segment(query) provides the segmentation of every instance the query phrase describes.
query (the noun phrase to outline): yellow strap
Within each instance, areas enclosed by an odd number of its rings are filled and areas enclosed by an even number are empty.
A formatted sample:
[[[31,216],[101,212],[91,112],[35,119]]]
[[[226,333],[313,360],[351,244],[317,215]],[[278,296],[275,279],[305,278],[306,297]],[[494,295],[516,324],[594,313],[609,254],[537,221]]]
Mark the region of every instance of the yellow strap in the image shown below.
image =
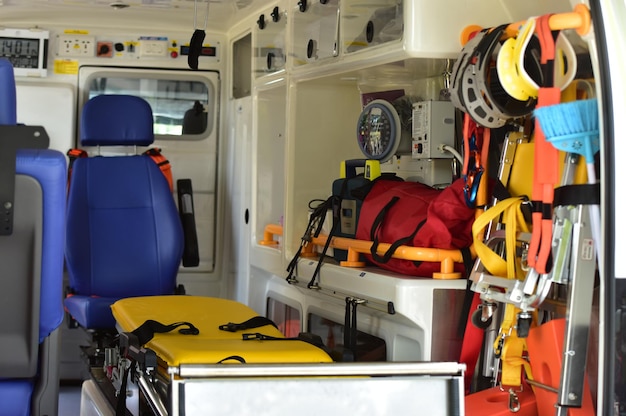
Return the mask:
[[[474,245],[476,252],[486,269],[492,274],[498,276],[505,276],[510,279],[516,279],[518,273],[523,274],[522,268],[516,267],[517,258],[516,254],[517,238],[517,231],[529,231],[521,210],[523,200],[520,196],[500,201],[475,220],[472,231],[475,238]],[[505,311],[499,334],[494,344],[494,349],[500,356],[502,365],[501,384],[507,386],[521,386],[523,360],[522,356],[526,348],[526,340],[518,337],[515,327],[517,316],[520,310],[511,304],[506,304]],[[489,223],[500,218],[501,215],[505,224],[506,260],[493,251],[477,237]]]
[[[492,275],[512,278],[516,278],[515,257],[515,251],[518,226],[521,231],[527,231],[528,228],[521,212],[521,206],[524,200],[520,197],[513,197],[498,202],[497,204],[486,211],[475,220],[472,229],[475,250],[478,256],[485,267]],[[498,219],[504,213],[504,220],[506,224],[506,246],[508,262],[489,248],[482,240],[480,236],[485,228],[493,221]]]
[[[506,359],[506,364],[510,366],[518,366],[520,369],[523,368],[526,375],[526,379],[532,381],[533,377],[530,362],[525,359],[521,357],[511,357]],[[511,386],[503,381],[502,386]]]
[[[515,328],[515,322],[519,309],[507,303],[499,335],[494,344],[494,351],[499,352],[502,366],[501,379],[502,386],[517,387],[521,386],[522,367],[526,372],[527,378],[532,379],[532,374],[530,371],[529,363],[522,357],[527,348],[525,339],[517,337],[517,332]]]
[[[501,355],[503,351],[503,347],[505,343],[507,338],[512,335],[515,321],[517,313],[517,308],[510,304],[506,304],[502,322],[500,328],[499,334],[494,342],[494,350]]]
[[[513,329],[510,336],[505,339],[505,341],[501,356],[502,364],[501,384],[504,386],[520,386],[522,382],[521,379],[523,365],[522,361],[526,361],[521,357],[527,348],[525,339],[517,337],[516,329]]]

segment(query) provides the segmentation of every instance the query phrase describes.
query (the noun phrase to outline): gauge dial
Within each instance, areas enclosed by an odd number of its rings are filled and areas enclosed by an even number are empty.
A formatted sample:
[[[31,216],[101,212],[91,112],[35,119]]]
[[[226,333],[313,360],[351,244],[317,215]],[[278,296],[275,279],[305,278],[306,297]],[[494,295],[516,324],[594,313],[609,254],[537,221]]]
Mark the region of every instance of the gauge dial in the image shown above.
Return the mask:
[[[385,162],[389,160],[396,152],[400,143],[401,133],[400,122],[398,114],[392,104],[384,100],[374,100],[366,105],[360,115],[357,126],[357,139],[359,147],[365,156],[369,159],[373,159]]]

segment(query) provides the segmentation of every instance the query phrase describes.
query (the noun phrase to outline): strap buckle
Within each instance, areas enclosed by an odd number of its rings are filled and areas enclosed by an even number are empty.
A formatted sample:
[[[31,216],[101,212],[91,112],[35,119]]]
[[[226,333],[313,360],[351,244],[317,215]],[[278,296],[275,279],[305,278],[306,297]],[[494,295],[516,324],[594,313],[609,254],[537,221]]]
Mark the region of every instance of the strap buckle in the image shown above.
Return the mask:
[[[219,326],[220,331],[221,330],[231,332],[236,332],[240,330],[245,329],[243,325],[235,323],[230,322]]]

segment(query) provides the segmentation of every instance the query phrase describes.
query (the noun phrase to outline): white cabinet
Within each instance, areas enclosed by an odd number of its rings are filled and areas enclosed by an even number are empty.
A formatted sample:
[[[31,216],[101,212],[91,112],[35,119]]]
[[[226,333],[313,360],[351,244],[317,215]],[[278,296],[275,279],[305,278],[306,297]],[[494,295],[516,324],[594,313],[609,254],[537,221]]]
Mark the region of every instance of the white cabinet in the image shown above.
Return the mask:
[[[276,73],[285,69],[287,57],[286,42],[286,32],[289,15],[279,4],[269,9],[258,15],[254,32],[254,74],[256,78],[266,75]]]
[[[339,52],[338,44],[339,40],[339,0],[298,0],[293,9],[293,42],[292,57],[294,66],[324,60],[338,56]]]
[[[403,0],[355,0],[349,1],[343,0],[342,5],[340,25],[342,53],[346,54],[358,51],[374,46],[391,42],[399,42],[403,37],[404,26],[403,13]]]

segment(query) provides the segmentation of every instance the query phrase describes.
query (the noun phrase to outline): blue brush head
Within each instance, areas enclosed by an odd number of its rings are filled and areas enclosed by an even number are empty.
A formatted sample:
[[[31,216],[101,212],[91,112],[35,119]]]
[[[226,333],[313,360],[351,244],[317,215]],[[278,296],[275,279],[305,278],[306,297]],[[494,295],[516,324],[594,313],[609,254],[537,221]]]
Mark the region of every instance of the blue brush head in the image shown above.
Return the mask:
[[[594,98],[536,108],[534,114],[547,140],[556,148],[563,151],[583,155],[587,161],[592,161],[594,156],[599,150],[599,119],[597,99]]]

